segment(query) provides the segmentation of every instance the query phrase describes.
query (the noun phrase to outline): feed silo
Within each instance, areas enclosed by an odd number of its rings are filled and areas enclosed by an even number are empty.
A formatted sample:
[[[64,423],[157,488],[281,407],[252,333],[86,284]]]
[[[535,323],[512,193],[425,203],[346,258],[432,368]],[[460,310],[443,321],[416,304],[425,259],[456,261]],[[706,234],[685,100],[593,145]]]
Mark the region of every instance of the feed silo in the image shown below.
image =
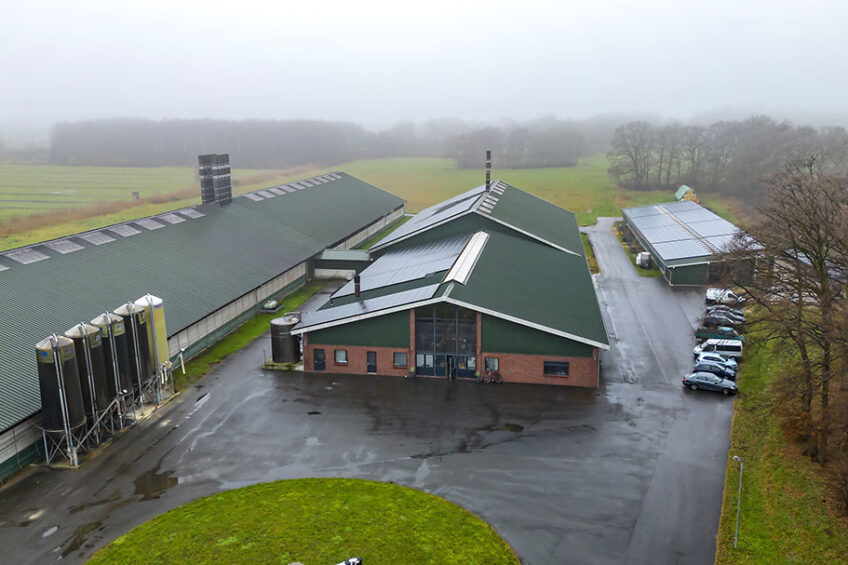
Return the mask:
[[[73,341],[67,337],[54,335],[36,343],[37,362],[42,408],[42,426],[47,432],[69,433],[85,424],[86,418],[82,397]]]
[[[274,363],[297,363],[300,359],[300,336],[291,334],[291,329],[299,322],[299,317],[291,314],[286,314],[285,316],[273,319],[270,323],[272,359]]]
[[[140,391],[151,377],[150,349],[148,331],[148,313],[144,308],[136,307],[131,301],[115,309],[114,313],[124,318],[128,350],[130,357],[130,369],[134,386]]]
[[[101,329],[105,361],[110,387],[111,396],[130,394],[133,388],[132,375],[130,371],[130,358],[127,345],[127,340],[124,319],[120,316],[107,312],[91,320],[91,324]]]
[[[115,395],[111,392],[114,386],[110,387],[106,366],[101,329],[89,324],[81,323],[70,328],[65,332],[65,336],[73,341],[84,406],[87,416],[96,415],[107,407]]]
[[[134,301],[135,306],[146,309],[149,321],[147,328],[150,347],[150,353],[151,365],[154,369],[154,373],[164,362],[167,367],[171,367],[165,318],[164,304],[162,299],[150,294],[148,294]]]

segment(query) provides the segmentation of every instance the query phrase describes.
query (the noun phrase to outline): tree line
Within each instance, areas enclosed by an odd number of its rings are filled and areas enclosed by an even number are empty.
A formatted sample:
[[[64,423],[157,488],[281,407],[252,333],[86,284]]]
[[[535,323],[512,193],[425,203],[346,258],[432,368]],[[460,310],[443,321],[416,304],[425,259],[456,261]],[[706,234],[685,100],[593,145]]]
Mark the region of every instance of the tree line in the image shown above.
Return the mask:
[[[354,123],[312,120],[175,120],[109,119],[59,123],[51,129],[48,160],[51,164],[103,166],[179,166],[194,165],[197,155],[211,152],[230,153],[233,166],[247,168],[283,168],[300,165],[332,165],[356,159],[392,157],[453,157],[462,168],[481,168],[485,149],[492,149],[496,168],[573,166],[581,156],[604,150],[613,131],[622,119],[609,116],[578,121],[565,121],[549,116],[525,122],[505,121],[495,125],[453,120],[433,120],[417,123],[406,121],[378,131],[372,131]]]
[[[822,464],[830,462],[829,468],[844,509],[848,514],[848,175],[831,169],[831,165],[818,154],[801,160],[792,160],[780,171],[769,176],[765,184],[763,202],[754,218],[744,225],[751,237],[740,236],[728,252],[728,265],[753,260],[753,276],[731,277],[731,282],[742,287],[747,298],[750,343],[768,347],[772,367],[780,367],[770,375],[778,403],[774,408],[781,410],[789,435],[801,439],[805,454]]]
[[[636,189],[671,189],[685,183],[699,190],[730,194],[752,201],[758,195],[763,178],[780,170],[787,161],[815,153],[819,156],[818,165],[822,170],[836,169],[848,162],[848,132],[842,127],[813,128],[808,126],[796,126],[787,121],[778,122],[766,116],[756,116],[742,121],[721,121],[708,125],[685,125],[678,123],[657,125],[642,121],[633,121],[618,127],[614,132],[608,153],[610,176],[623,186]]]

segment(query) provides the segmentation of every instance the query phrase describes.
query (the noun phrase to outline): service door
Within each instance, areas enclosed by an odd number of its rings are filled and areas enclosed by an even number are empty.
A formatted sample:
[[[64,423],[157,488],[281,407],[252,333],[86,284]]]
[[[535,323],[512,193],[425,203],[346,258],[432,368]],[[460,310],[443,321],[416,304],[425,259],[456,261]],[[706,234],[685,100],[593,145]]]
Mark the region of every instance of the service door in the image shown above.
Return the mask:
[[[377,373],[377,356],[375,351],[367,351],[367,360],[366,358],[367,366],[367,373]]]
[[[314,371],[324,371],[326,367],[325,350],[323,349],[313,349],[314,359]]]

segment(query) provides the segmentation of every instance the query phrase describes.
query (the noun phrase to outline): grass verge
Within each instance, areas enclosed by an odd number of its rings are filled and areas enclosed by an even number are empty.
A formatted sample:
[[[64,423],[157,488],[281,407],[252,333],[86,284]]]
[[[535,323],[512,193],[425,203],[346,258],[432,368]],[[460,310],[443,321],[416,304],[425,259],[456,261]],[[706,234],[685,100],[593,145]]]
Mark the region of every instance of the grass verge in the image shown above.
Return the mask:
[[[365,250],[369,249],[379,241],[397,229],[412,218],[411,216],[403,216],[393,223],[360,244],[357,248]]]
[[[631,263],[636,271],[641,276],[651,278],[657,278],[662,276],[662,272],[651,263],[651,268],[647,269],[640,267],[636,264],[636,256],[630,246],[624,241],[618,228],[622,222],[616,222],[613,227],[616,236],[629,258]]]
[[[586,256],[588,265],[591,273],[594,274],[600,273],[600,269],[592,246],[587,235],[581,232],[581,236],[583,243],[584,251]]]
[[[716,564],[809,563],[844,563],[848,545],[848,520],[835,517],[826,507],[827,487],[820,467],[800,454],[800,448],[786,440],[775,412],[776,395],[772,388],[773,377],[782,370],[779,358],[767,346],[755,347],[748,352],[738,380],[742,394],[735,400],[730,449],[726,472],[722,511],[717,539]],[[736,517],[739,470],[738,464],[729,458],[735,455],[741,456],[744,463],[742,498],[738,548],[733,548]]]
[[[510,547],[491,526],[457,505],[424,492],[391,484],[352,479],[295,479],[254,485],[221,493],[197,500],[161,515],[134,529],[97,553],[88,563],[140,563],[277,563],[334,564],[356,555],[368,565],[415,563],[459,564],[476,563],[519,565],[519,561]]]
[[[294,310],[309,298],[323,288],[323,283],[316,281],[312,281],[285,297],[282,301],[282,306],[277,313],[258,314],[197,357],[186,363],[186,374],[184,375],[178,366],[174,372],[175,387],[179,390],[183,390],[189,385],[203,376],[216,364],[231,354],[239,350],[268,330],[270,321],[286,312]]]

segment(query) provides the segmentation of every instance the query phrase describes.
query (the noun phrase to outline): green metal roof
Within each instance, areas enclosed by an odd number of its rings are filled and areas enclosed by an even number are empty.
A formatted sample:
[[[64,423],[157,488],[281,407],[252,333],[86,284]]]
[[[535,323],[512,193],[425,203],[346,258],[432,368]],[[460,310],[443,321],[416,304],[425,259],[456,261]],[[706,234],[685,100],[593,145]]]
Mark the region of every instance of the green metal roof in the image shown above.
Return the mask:
[[[130,229],[139,232],[126,238],[106,228],[0,253],[0,432],[40,410],[40,397],[33,344],[54,332],[58,333],[149,292],[164,299],[168,332],[172,335],[305,260],[344,239],[403,205],[402,199],[344,173],[332,173],[306,183],[263,190],[234,198],[227,206],[208,204],[114,226],[118,230]],[[113,240],[95,246],[88,239],[100,235]],[[45,258],[24,265],[12,258]],[[56,248],[76,250],[62,254]]]
[[[693,189],[692,189],[686,185],[681,185],[677,191],[675,193],[675,199],[679,201],[679,200],[683,199],[686,194],[691,191],[694,193]]]
[[[609,342],[586,260],[583,256],[565,252],[540,242],[492,230],[472,269],[466,284],[455,282],[442,282],[447,271],[432,274],[427,277],[362,293],[358,301],[349,295],[337,298],[326,304],[312,320],[308,317],[295,329],[296,333],[338,325],[360,319],[378,316],[422,303],[443,301],[457,303],[494,316],[579,342],[607,349]],[[414,250],[407,250],[407,261],[413,264],[418,260]]]
[[[497,195],[497,188],[492,192],[496,199],[490,214],[485,212],[485,199],[477,209],[478,213],[504,223],[521,232],[568,251],[583,256],[584,251],[577,221],[574,213],[505,183],[497,183],[504,187],[502,194]]]

